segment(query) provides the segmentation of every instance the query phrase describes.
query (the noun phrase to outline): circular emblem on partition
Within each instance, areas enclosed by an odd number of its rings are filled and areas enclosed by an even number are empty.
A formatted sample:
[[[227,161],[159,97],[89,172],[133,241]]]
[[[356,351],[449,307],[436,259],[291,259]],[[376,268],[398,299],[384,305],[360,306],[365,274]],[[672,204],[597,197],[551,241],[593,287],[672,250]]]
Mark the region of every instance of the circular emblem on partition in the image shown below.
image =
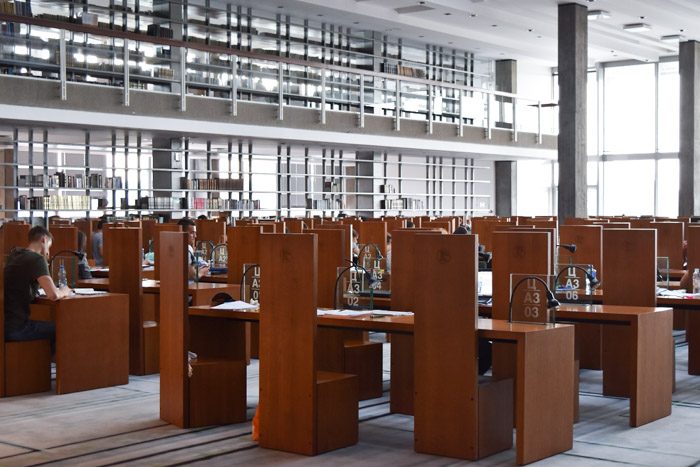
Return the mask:
[[[449,251],[445,249],[441,249],[436,253],[438,254],[437,259],[440,264],[444,264],[449,263],[451,259],[451,255]]]
[[[281,262],[288,263],[292,261],[292,253],[287,249],[283,249],[280,254],[281,258]]]

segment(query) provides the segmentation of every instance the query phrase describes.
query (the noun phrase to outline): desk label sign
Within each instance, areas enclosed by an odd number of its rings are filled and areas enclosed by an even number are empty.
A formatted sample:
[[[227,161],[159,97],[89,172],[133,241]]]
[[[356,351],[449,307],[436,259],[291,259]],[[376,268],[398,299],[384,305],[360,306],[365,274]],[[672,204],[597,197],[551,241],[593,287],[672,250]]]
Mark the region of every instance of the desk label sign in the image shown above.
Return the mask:
[[[510,288],[512,320],[522,322],[549,323],[551,320],[549,301],[547,288],[553,283],[554,276],[542,275],[516,274],[511,274],[510,279]]]
[[[260,287],[261,285],[260,280],[261,270],[260,265],[253,263],[244,263],[243,268],[243,281],[245,286],[243,290],[242,300],[247,302],[256,304],[260,302]],[[249,294],[249,300],[247,297]]]
[[[367,299],[369,299],[369,309],[372,309],[373,301],[373,272],[367,270],[360,267],[338,267],[338,280],[342,281],[336,289],[338,295],[336,302],[339,306],[343,306],[351,309],[366,308]]]
[[[596,277],[596,272],[592,265],[588,264],[558,264],[558,271],[554,281],[555,288],[553,289],[556,297],[560,302],[579,303],[585,300],[585,296],[592,294],[592,286],[590,278]]]

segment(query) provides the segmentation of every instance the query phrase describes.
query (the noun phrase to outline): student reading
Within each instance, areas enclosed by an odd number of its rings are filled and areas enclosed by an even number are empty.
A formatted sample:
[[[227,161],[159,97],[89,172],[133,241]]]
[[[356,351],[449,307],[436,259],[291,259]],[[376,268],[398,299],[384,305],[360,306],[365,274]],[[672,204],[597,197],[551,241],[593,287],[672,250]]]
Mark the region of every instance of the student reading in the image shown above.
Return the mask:
[[[203,262],[198,262],[195,255],[196,235],[196,224],[191,218],[183,218],[178,221],[178,225],[180,225],[184,231],[188,233],[188,245],[189,261],[188,274],[189,280],[194,280],[208,274],[209,270],[208,266]]]
[[[4,332],[6,341],[19,341],[41,339],[49,339],[51,343],[52,353],[55,347],[55,326],[53,322],[30,320],[30,304],[38,294],[39,286],[45,291],[46,297],[52,300],[57,300],[71,294],[71,289],[67,287],[56,288],[50,275],[47,260],[53,239],[51,233],[43,227],[37,226],[30,229],[28,237],[29,245],[25,248],[15,248],[9,253],[4,270],[4,311],[5,327]]]

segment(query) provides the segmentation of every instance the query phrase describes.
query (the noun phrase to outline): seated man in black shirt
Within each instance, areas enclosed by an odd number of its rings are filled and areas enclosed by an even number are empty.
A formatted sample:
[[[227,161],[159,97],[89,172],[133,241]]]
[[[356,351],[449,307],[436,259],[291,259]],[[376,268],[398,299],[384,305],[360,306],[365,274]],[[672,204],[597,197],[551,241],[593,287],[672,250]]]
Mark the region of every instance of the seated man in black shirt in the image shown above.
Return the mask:
[[[52,236],[44,227],[36,226],[29,230],[29,244],[27,248],[14,248],[8,256],[4,271],[4,311],[5,325],[4,332],[6,341],[19,341],[41,339],[50,339],[53,352],[55,345],[55,326],[53,322],[30,320],[30,304],[38,294],[39,286],[45,291],[47,298],[57,300],[71,294],[71,290],[66,287],[56,288],[49,272],[47,259],[52,242]]]
[[[183,231],[188,233],[188,253],[189,257],[188,278],[190,280],[195,280],[208,274],[209,272],[209,267],[203,262],[198,261],[195,255],[196,237],[196,224],[191,218],[183,218],[178,221],[178,225],[182,227]]]

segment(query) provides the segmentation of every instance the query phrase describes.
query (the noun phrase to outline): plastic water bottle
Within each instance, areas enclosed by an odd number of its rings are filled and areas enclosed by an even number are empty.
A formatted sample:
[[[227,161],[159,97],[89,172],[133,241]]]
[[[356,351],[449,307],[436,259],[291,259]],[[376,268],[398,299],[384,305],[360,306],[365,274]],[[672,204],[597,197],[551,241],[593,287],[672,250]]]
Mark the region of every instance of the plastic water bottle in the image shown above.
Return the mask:
[[[62,287],[67,287],[67,280],[65,268],[63,260],[62,259],[59,265],[58,279],[58,283],[60,289]]]
[[[700,269],[695,267],[692,278],[693,282],[693,293],[695,294],[700,293]]]

